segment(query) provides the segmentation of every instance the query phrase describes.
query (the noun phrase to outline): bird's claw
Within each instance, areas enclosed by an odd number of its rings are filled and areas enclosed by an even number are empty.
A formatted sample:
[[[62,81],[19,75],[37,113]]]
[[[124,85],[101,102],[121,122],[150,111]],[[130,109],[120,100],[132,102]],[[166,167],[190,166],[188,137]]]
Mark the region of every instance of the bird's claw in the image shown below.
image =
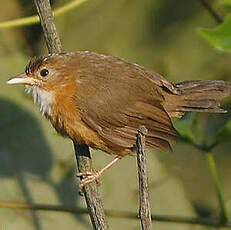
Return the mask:
[[[97,184],[98,186],[102,183],[100,183],[100,179],[101,173],[97,171],[95,172],[81,172],[76,174],[78,175],[75,175],[81,179],[80,181],[79,188],[79,193],[82,194],[83,190],[84,187],[89,184],[93,182],[96,182],[96,186]]]
[[[92,172],[80,172],[75,175],[79,178],[86,178],[86,177],[91,175],[94,173]]]

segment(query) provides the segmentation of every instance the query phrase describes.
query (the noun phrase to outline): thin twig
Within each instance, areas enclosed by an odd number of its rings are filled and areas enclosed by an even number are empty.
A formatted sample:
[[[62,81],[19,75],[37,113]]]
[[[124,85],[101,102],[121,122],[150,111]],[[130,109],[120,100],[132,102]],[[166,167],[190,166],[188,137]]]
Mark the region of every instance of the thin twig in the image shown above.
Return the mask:
[[[84,208],[74,207],[76,206],[59,205],[39,204],[29,203],[15,202],[0,201],[0,208],[17,209],[23,210],[23,209],[27,210],[40,211],[51,211],[64,212],[82,215],[88,214],[88,210]],[[151,214],[152,221],[166,222],[169,223],[176,223],[198,225],[208,226],[215,227],[231,227],[231,222],[223,223],[218,219],[212,218],[207,218],[185,217],[175,216],[161,215],[157,215]],[[105,214],[110,217],[118,218],[137,219],[138,219],[138,214],[133,212],[117,210],[105,210]]]
[[[203,6],[213,17],[216,21],[217,23],[221,23],[223,22],[223,18],[219,15],[217,13],[209,3],[208,0],[199,0],[200,2]]]
[[[139,216],[141,221],[141,225],[143,230],[151,230],[152,228],[151,214],[149,200],[148,186],[148,182],[146,164],[145,143],[145,136],[147,132],[147,130],[144,126],[140,126],[138,130],[136,147],[137,145],[137,161],[138,167],[139,187],[139,206],[140,204],[139,211]]]
[[[40,22],[39,19],[38,15],[32,15],[34,16],[25,17],[11,20],[0,22],[0,29],[7,29],[19,27],[32,25]],[[62,15],[74,9],[84,3],[88,1],[89,0],[75,0],[70,2],[54,10],[53,13],[54,17],[57,17]]]
[[[49,53],[57,53],[62,51],[61,43],[55,26],[54,19],[49,1],[50,0],[34,0],[40,18],[44,33],[47,46]],[[102,230],[109,229],[104,212],[102,202],[99,195],[98,189],[95,183],[91,183],[85,187],[84,192],[86,202],[93,228],[98,230],[98,229]],[[78,168],[81,173],[92,171],[92,165],[89,147],[85,145],[79,145],[73,142],[74,144],[75,153],[77,162]]]

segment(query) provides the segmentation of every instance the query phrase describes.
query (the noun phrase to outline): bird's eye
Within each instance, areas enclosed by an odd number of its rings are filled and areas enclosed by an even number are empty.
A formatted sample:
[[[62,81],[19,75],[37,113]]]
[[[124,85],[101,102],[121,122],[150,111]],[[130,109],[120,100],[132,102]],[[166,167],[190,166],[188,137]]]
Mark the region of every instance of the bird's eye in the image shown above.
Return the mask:
[[[47,69],[42,69],[40,73],[40,74],[42,77],[46,77],[49,73],[49,70]]]

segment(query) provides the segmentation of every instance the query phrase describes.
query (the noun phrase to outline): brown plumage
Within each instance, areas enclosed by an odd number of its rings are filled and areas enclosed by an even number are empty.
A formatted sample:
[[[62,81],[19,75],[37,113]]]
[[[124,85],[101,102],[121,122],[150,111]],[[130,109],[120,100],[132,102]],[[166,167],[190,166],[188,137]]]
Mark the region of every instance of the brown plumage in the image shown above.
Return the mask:
[[[94,148],[110,153],[123,156],[132,152],[135,146],[137,130],[140,125],[144,125],[148,130],[146,138],[147,146],[167,150],[171,150],[170,142],[178,135],[172,124],[170,118],[177,117],[181,117],[186,111],[214,112],[221,113],[226,112],[217,104],[217,99],[223,98],[231,93],[231,87],[229,83],[222,81],[188,81],[175,84],[171,84],[158,74],[149,71],[140,66],[115,57],[106,56],[87,51],[83,52],[54,54],[47,57],[32,60],[27,67],[25,73],[8,81],[9,84],[23,84],[27,85],[27,89],[39,104],[42,112],[51,122],[57,131],[63,135],[69,137],[77,142],[86,144]],[[48,73],[44,73],[47,69]],[[14,79],[22,79],[18,81]]]
[[[103,173],[124,156],[131,153],[135,147],[137,130],[139,126],[144,125],[147,129],[146,146],[166,150],[171,150],[170,142],[178,135],[171,122],[171,118],[178,118],[188,111],[211,112],[221,113],[227,112],[220,107],[217,100],[231,94],[231,85],[223,81],[190,81],[174,84],[170,83],[158,74],[149,71],[140,66],[115,57],[106,56],[87,51],[83,52],[53,54],[46,57],[34,59],[27,66],[25,72],[9,80],[7,84],[24,84],[28,93],[32,94],[34,101],[38,103],[42,114],[48,118],[59,133],[70,138],[76,142],[116,155],[115,159],[99,171],[94,173],[79,174],[83,179],[80,184],[80,191],[86,185],[99,178]]]

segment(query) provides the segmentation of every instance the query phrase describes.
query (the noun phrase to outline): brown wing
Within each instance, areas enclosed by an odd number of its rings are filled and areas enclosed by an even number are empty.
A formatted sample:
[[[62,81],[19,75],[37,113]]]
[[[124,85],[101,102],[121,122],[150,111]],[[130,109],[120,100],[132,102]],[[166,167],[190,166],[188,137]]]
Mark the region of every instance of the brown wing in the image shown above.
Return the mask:
[[[78,60],[78,69],[76,73],[76,80],[79,84],[78,95],[76,101],[78,108],[81,108],[82,116],[82,120],[90,127],[97,132],[113,151],[124,149],[133,148],[136,141],[137,130],[140,125],[144,125],[148,129],[148,133],[146,137],[147,146],[155,147],[166,150],[170,150],[169,141],[173,140],[177,133],[174,128],[168,115],[162,105],[164,99],[161,94],[161,88],[159,85],[159,77],[156,85],[154,76],[146,77],[150,73],[145,71],[140,67],[116,58],[95,55],[90,57]]]
[[[101,110],[93,110],[89,111],[83,115],[82,120],[102,137],[109,147],[112,146],[116,149],[123,149],[132,148],[135,146],[137,130],[140,125],[144,125],[148,129],[148,133],[146,137],[147,145],[153,147],[159,148],[165,150],[172,150],[168,142],[175,139],[174,138],[177,134],[170,121],[167,114],[163,110],[148,104],[142,103],[138,103],[133,106],[129,108],[124,108],[123,110],[119,110],[114,113],[113,114],[111,110],[106,113]],[[161,112],[163,116],[164,117],[159,117]],[[142,106],[141,110],[137,110],[141,107]],[[150,108],[152,111],[150,114]]]

